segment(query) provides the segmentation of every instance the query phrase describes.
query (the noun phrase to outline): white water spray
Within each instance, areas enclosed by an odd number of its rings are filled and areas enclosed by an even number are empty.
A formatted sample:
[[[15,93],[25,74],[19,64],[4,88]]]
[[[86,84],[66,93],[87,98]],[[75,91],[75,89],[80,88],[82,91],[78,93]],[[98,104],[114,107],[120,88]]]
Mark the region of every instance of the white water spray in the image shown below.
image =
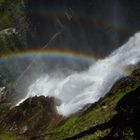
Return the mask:
[[[61,115],[67,116],[76,112],[82,109],[85,105],[89,103],[93,103],[99,100],[99,98],[103,97],[111,88],[115,81],[124,76],[128,75],[129,73],[125,70],[129,65],[133,65],[137,64],[140,60],[140,33],[136,33],[125,45],[116,50],[110,55],[104,59],[103,60],[99,60],[94,64],[87,70],[83,72],[75,73],[68,76],[59,76],[59,74],[54,76],[53,77],[47,74],[44,77],[44,75],[38,79],[31,85],[29,87],[27,95],[20,103],[29,97],[34,96],[38,96],[42,95],[47,96],[51,96],[56,97],[56,98],[61,100],[61,103],[57,108],[58,113],[63,114]]]

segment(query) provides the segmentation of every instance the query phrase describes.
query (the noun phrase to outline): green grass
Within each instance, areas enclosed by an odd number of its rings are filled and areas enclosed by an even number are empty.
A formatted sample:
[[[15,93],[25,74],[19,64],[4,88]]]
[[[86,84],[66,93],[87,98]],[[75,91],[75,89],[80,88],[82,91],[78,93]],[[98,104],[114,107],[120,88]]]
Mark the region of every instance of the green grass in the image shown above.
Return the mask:
[[[17,140],[15,135],[9,133],[3,132],[1,133],[0,134],[0,140]]]
[[[93,134],[89,135],[86,136],[80,139],[81,140],[94,140],[96,137],[96,140],[98,140],[103,137],[107,135],[111,130],[112,129],[106,129],[102,131],[98,130]]]

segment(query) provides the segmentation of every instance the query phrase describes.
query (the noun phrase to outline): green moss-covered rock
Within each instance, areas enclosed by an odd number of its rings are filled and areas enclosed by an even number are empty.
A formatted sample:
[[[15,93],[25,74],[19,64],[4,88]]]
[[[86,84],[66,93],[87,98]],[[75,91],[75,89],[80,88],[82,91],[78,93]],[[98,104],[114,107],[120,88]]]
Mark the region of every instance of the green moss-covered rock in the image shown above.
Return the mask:
[[[1,57],[4,55],[18,51],[25,50],[27,47],[28,49],[27,39],[27,35],[28,25],[26,13],[26,0],[0,0],[0,61],[2,58]],[[21,66],[18,65],[21,63],[16,63],[16,61],[13,62],[7,63],[7,60],[5,64],[1,60],[0,63],[0,86],[5,86],[9,85],[9,83],[14,81],[24,70],[27,66],[27,64],[21,64]]]
[[[26,17],[26,4],[25,0],[0,0],[0,53],[6,53],[10,51],[14,51],[18,49],[22,49],[26,47],[27,43],[26,39],[26,35],[28,27],[28,25]]]
[[[26,21],[26,10],[25,5],[26,7],[26,1],[24,0],[0,0],[0,14],[1,12],[0,17],[0,30],[2,30],[10,27],[15,28],[18,32],[21,39],[23,39],[24,35],[25,34],[28,27],[28,25]]]

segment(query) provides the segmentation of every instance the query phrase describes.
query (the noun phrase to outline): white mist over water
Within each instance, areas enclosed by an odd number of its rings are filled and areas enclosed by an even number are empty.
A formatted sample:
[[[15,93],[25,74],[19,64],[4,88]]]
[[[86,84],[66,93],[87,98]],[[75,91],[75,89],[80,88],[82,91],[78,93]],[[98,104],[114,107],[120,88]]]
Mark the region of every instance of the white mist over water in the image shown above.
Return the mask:
[[[27,95],[20,103],[22,102],[29,97],[34,96],[38,96],[42,95],[47,96],[51,96],[61,100],[61,103],[57,108],[58,113],[63,114],[61,115],[67,116],[76,112],[82,109],[86,104],[93,103],[97,101],[107,93],[115,82],[117,80],[120,78],[129,74],[129,72],[125,70],[128,66],[137,64],[140,60],[140,33],[136,33],[127,43],[116,50],[103,60],[98,60],[97,62],[90,66],[91,67],[87,70],[82,72],[76,72],[72,74],[67,76],[60,74],[55,73],[55,77],[47,74],[42,76],[33,83],[29,87]]]

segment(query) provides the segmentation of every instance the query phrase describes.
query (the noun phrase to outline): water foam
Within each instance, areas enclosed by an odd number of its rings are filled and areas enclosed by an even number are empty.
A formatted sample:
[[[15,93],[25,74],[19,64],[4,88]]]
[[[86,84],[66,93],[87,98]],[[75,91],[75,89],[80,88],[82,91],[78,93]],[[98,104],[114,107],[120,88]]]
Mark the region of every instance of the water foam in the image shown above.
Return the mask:
[[[111,53],[109,56],[102,60],[98,60],[95,64],[91,65],[89,69],[85,71],[81,72],[74,73],[66,76],[62,75],[60,76],[56,74],[54,75],[56,76],[51,76],[47,74],[42,76],[29,86],[28,92],[26,97],[20,103],[29,97],[34,96],[38,96],[42,95],[47,96],[52,96],[56,98],[61,100],[61,104],[60,105],[56,107],[58,112],[59,113],[65,116],[67,116],[76,112],[83,108],[86,104],[91,103],[93,103],[97,101],[107,93],[115,82],[117,80],[120,78],[129,74],[129,72],[125,70],[129,65],[133,65],[137,64],[140,60],[140,33],[136,33],[134,36],[129,39],[129,41],[118,49]]]

